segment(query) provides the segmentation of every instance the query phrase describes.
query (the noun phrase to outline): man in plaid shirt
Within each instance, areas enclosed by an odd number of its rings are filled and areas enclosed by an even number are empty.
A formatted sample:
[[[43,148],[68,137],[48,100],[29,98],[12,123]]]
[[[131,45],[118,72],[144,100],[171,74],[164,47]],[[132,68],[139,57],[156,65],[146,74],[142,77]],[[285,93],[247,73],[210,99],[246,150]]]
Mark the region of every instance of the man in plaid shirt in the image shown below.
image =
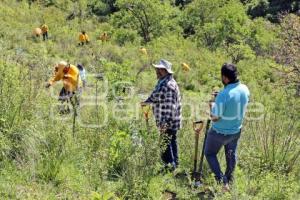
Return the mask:
[[[173,171],[178,165],[178,150],[176,138],[177,131],[181,128],[181,101],[179,89],[177,84],[172,75],[173,71],[171,70],[172,64],[168,61],[161,59],[158,65],[152,64],[155,68],[158,80],[158,82],[152,94],[148,97],[146,101],[142,102],[142,105],[152,104],[157,127],[159,128],[162,135],[162,152],[161,157],[164,163],[166,168],[168,168],[170,164]]]

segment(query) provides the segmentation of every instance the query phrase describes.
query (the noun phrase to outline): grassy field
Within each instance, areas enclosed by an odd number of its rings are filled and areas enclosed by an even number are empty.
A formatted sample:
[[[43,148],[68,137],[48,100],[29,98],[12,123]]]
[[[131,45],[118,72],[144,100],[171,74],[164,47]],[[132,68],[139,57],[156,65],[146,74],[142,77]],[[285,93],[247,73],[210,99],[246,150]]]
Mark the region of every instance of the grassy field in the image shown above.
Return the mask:
[[[102,20],[92,16],[67,20],[68,12],[55,6],[45,7],[35,2],[29,7],[26,1],[13,1],[5,0],[0,2],[0,141],[0,199],[99,199],[103,200],[116,199],[168,199],[173,192],[180,199],[300,199],[300,173],[299,156],[300,152],[299,99],[295,94],[295,88],[287,83],[283,72],[284,66],[277,63],[271,55],[267,54],[271,46],[266,47],[265,53],[251,53],[251,56],[244,56],[237,62],[242,82],[248,86],[251,92],[251,103],[238,149],[239,160],[235,175],[236,179],[230,193],[223,193],[220,187],[215,182],[206,162],[204,166],[204,187],[195,189],[190,187],[190,176],[175,177],[172,173],[163,175],[158,173],[161,166],[159,154],[158,133],[152,116],[150,122],[150,132],[148,133],[139,102],[145,99],[155,86],[156,78],[150,64],[164,57],[174,64],[175,77],[180,87],[183,104],[183,127],[179,134],[180,172],[189,174],[192,170],[194,144],[193,121],[200,119],[207,120],[208,102],[211,91],[223,89],[220,79],[220,68],[223,63],[232,61],[233,55],[223,48],[212,49],[198,44],[194,39],[185,39],[176,32],[158,37],[145,44],[137,31],[114,27],[112,20]],[[57,96],[62,83],[59,83],[49,90],[44,88],[47,81],[51,76],[54,64],[63,59],[73,64],[82,63],[86,66],[88,87],[83,93],[79,114],[74,125],[72,113],[63,117],[57,113]],[[45,42],[32,36],[32,30],[41,25],[45,21],[49,27],[49,40]],[[81,30],[86,30],[91,40],[90,45],[78,46],[78,35]],[[105,30],[111,37],[110,41],[103,43],[96,38]],[[276,30],[280,27],[266,23],[261,30],[262,35],[268,29]],[[191,72],[183,72],[180,63],[187,62],[191,67]],[[143,45],[148,50],[149,56],[142,55],[138,49]],[[70,2],[60,6],[68,10],[73,9]],[[223,168],[225,163],[223,153],[219,153]],[[103,81],[96,78],[100,74],[104,76]],[[132,38],[126,43],[126,37]]]

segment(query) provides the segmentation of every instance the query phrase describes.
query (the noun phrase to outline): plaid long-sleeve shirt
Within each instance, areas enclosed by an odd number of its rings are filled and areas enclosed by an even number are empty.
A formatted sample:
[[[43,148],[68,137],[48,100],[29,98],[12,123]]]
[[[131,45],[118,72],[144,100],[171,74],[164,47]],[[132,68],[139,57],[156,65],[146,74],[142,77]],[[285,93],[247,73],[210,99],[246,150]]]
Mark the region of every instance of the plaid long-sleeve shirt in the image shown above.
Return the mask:
[[[181,128],[181,101],[180,92],[177,84],[172,75],[169,75],[164,78],[158,82],[153,92],[152,93],[145,102],[147,103],[151,103],[153,106],[153,111],[156,121],[157,126],[160,127],[167,125],[167,129],[177,130]]]

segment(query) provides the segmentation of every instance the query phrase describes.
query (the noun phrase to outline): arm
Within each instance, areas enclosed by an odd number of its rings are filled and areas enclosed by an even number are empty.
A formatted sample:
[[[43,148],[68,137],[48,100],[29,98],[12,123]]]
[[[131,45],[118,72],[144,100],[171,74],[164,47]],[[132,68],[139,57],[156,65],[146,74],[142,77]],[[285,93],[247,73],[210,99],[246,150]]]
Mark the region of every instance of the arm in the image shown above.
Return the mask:
[[[87,42],[91,41],[89,39],[89,37],[86,33],[85,38]]]
[[[82,42],[84,41],[84,37],[83,34],[80,34],[79,37],[79,41]]]
[[[222,118],[223,114],[225,109],[226,97],[223,93],[219,93],[217,97],[216,96],[216,101],[211,103],[210,108],[211,106],[211,112],[210,117],[211,115],[211,120],[214,122],[216,122]]]
[[[50,86],[54,84],[54,82],[61,80],[63,77],[63,73],[62,69],[60,69],[57,65],[55,68],[54,74],[51,79],[50,79],[48,83],[49,85]]]
[[[154,103],[158,102],[159,96],[160,94],[159,93],[161,92],[154,90],[151,94],[143,103],[148,104]]]

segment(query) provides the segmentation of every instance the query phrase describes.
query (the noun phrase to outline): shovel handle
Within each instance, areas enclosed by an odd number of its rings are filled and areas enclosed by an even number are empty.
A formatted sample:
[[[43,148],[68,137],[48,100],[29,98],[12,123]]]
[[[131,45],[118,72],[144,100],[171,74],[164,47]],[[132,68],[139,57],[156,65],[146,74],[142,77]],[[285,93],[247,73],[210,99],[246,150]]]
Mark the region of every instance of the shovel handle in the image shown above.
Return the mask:
[[[203,129],[204,123],[201,119],[200,121],[197,121],[193,122],[193,129],[195,132],[195,133],[199,134],[202,129]]]
[[[144,117],[147,121],[149,118],[149,113],[151,106],[149,105],[141,105],[144,116]]]

